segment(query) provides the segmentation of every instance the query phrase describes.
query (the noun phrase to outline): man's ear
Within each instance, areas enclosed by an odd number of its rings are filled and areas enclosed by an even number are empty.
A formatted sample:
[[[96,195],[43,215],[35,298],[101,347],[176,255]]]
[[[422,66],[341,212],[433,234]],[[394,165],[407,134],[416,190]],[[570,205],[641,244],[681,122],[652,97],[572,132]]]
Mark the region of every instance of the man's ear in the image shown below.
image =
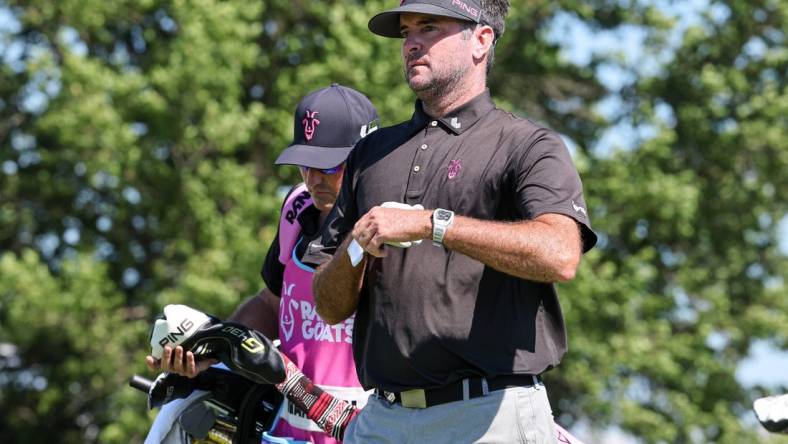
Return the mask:
[[[495,37],[493,29],[489,26],[485,25],[481,25],[476,28],[474,32],[474,44],[473,55],[475,60],[480,60],[491,50]]]

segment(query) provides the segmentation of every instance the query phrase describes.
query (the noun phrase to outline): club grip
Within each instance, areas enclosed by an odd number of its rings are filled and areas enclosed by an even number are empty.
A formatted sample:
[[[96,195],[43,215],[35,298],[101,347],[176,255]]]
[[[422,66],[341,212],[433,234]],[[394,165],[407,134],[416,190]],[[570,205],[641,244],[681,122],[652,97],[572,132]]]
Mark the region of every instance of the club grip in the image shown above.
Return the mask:
[[[146,393],[148,393],[153,383],[152,381],[144,377],[134,374],[129,380],[129,386]]]

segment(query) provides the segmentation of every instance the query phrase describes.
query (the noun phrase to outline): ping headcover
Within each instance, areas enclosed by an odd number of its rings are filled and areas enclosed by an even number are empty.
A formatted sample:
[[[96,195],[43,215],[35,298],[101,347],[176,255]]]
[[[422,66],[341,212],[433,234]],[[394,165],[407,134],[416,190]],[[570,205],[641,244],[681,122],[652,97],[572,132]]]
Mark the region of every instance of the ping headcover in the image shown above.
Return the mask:
[[[277,384],[285,379],[285,365],[282,357],[269,339],[260,333],[237,323],[225,322],[184,305],[169,305],[164,308],[164,319],[159,319],[155,322],[151,335],[152,356],[160,360],[164,346],[182,346],[185,350],[193,352],[196,358],[214,358],[219,360],[232,370],[250,380],[260,384]]]
[[[211,321],[211,318],[206,314],[185,305],[170,304],[164,307],[164,316],[156,320],[151,332],[150,342],[152,350],[151,353],[154,358],[161,359],[164,345],[168,345],[174,348],[181,343],[198,329]]]

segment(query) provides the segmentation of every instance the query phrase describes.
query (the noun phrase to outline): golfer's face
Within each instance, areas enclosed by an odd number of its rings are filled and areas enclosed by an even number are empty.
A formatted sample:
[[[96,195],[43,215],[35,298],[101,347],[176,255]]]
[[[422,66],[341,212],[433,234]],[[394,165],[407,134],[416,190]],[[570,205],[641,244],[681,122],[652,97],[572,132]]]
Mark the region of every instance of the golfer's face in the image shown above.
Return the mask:
[[[402,49],[402,55],[405,74],[406,79],[413,90],[418,91],[427,87],[456,71],[464,71],[459,65],[465,65],[472,61],[470,50],[469,40],[462,38],[463,22],[454,19],[424,14],[404,13],[400,15],[400,30],[403,38]]]

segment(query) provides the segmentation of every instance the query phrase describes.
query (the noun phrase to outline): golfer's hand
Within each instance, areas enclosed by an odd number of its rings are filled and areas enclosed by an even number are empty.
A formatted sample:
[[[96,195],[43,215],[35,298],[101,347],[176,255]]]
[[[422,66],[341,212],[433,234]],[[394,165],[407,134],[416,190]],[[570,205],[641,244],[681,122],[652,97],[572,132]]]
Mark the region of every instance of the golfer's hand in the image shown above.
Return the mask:
[[[212,359],[196,360],[194,354],[190,351],[185,351],[181,346],[177,346],[174,350],[168,345],[163,348],[162,358],[159,360],[150,355],[146,356],[146,364],[149,369],[154,372],[159,371],[171,372],[187,377],[192,378],[219,361]]]
[[[377,257],[383,257],[387,254],[382,246],[388,242],[405,242],[431,238],[432,228],[431,216],[433,211],[427,210],[412,210],[375,206],[357,221],[352,232],[352,236],[366,252]]]

